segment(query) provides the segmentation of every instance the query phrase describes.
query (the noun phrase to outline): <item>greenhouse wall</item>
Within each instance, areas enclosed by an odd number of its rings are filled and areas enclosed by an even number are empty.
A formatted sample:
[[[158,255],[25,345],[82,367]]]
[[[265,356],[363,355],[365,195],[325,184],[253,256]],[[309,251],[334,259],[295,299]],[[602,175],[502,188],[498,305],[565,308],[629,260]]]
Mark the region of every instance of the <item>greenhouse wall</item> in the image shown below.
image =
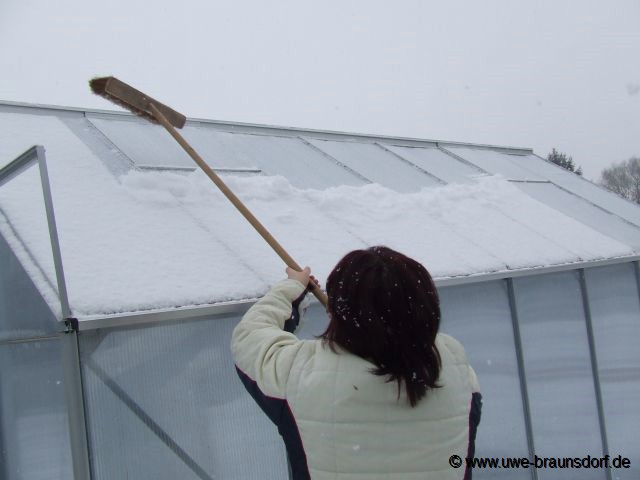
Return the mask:
[[[73,474],[62,356],[62,341],[56,329],[57,321],[1,234],[0,236],[0,478],[11,480],[16,479],[43,480],[72,478]]]
[[[616,470],[614,478],[637,479],[640,460],[632,435],[637,434],[640,360],[636,346],[640,340],[640,299],[635,262],[617,265],[452,286],[440,288],[443,315],[442,330],[461,340],[480,379],[484,400],[482,423],[478,431],[476,457],[576,457],[612,455],[630,458],[632,469]],[[90,449],[92,478],[162,478],[211,479],[286,478],[287,457],[276,429],[254,403],[237,378],[229,350],[230,333],[243,313],[239,313],[181,321],[157,322],[139,326],[81,331],[79,337]],[[608,479],[608,472],[602,469],[576,470],[574,478],[566,471],[547,469],[522,469],[476,470],[473,478]],[[322,332],[328,320],[317,304],[308,311],[301,336],[308,339]]]

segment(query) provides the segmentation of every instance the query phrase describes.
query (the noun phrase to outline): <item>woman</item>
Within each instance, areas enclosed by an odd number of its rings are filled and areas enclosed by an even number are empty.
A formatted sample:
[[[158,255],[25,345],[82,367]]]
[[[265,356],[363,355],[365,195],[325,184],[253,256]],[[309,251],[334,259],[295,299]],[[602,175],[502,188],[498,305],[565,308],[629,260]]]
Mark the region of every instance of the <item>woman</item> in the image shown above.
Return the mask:
[[[463,459],[473,456],[476,426],[479,422],[481,402],[478,382],[460,343],[448,335],[438,333],[440,314],[438,294],[431,276],[420,263],[385,246],[350,252],[338,263],[327,279],[329,325],[318,340],[301,340],[284,328],[293,330],[299,303],[306,293],[310,279],[317,284],[308,267],[301,273],[287,268],[288,278],[275,285],[270,292],[249,310],[235,329],[232,338],[232,350],[240,378],[259,405],[278,427],[286,446],[294,479],[368,479],[440,480],[470,478],[472,470],[452,467],[450,458],[455,455]]]

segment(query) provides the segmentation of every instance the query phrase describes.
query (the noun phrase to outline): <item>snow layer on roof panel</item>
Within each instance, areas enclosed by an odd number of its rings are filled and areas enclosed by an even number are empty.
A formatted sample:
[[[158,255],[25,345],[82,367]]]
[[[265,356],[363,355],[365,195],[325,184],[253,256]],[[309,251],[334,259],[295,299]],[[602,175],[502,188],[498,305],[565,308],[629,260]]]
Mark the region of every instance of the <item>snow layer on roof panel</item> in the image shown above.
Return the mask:
[[[287,176],[292,185],[302,188],[324,188],[341,185],[361,185],[365,183],[362,179],[306,144],[300,138],[292,137],[222,132],[205,126],[190,126],[185,128],[185,136],[209,164],[215,167],[239,167],[254,166],[262,170],[263,174]]]
[[[483,171],[459,160],[435,147],[412,147],[384,144],[385,147],[433,175],[446,183],[465,183],[480,175],[486,175]]]
[[[635,204],[587,180],[535,155],[521,156],[523,157],[514,156],[512,161],[524,168],[535,170],[555,184],[570,191],[599,206],[631,222],[640,227],[640,208]]]
[[[591,227],[607,233],[608,236],[640,250],[640,227],[637,227],[615,215],[596,207],[583,198],[566,191],[551,183],[517,183],[516,185],[525,192],[540,201]]]
[[[136,118],[128,119],[110,119],[99,117],[87,116],[88,120],[106,136],[111,142],[133,162],[138,166],[173,167],[195,167],[194,162],[164,128]]]
[[[346,141],[334,141],[305,138],[312,144],[321,150],[327,153],[340,162],[371,181],[400,192],[415,192],[425,186],[439,185],[438,181],[418,169],[377,145],[370,143]]]
[[[447,146],[442,149],[451,152],[470,162],[486,172],[493,174],[500,174],[508,179],[517,180],[545,180],[545,178],[530,170],[520,166],[514,160],[519,155],[504,153],[489,149],[476,149],[467,147],[453,146]]]
[[[181,299],[188,298],[191,305],[254,296],[264,291],[266,283],[251,271],[210,232],[200,227],[179,205],[158,201],[155,209],[149,209],[135,200],[95,156],[57,118],[31,115],[0,114],[0,158],[13,157],[31,143],[39,143],[45,146],[64,265],[72,311],[80,316],[93,313],[137,310],[146,308],[179,306]],[[15,229],[31,219],[36,223],[43,213],[32,206],[30,199],[40,192],[36,189],[0,190],[0,207],[5,210]],[[42,238],[41,232],[26,227],[19,230],[20,237],[34,254],[38,264],[46,267],[51,256],[48,236]],[[49,283],[55,284],[55,276],[51,268],[45,268]],[[0,225],[2,235],[13,237],[11,230]],[[32,263],[23,254],[22,263]],[[240,284],[241,291],[234,290]],[[13,218],[20,219],[16,225]]]
[[[80,318],[102,314],[213,303],[261,296],[271,284],[284,276],[284,265],[200,170],[188,173],[135,171],[117,178],[64,124],[52,117],[0,113],[0,158],[12,158],[33,143],[45,144],[72,310]],[[284,177],[262,176],[248,177],[226,176],[227,183],[301,265],[310,265],[322,283],[339,258],[350,250],[383,243],[417,258],[438,278],[595,259],[632,255],[633,249],[533,199],[503,179],[483,176],[471,184],[430,187],[414,193],[399,193],[376,184],[336,187],[320,190],[296,188]],[[26,225],[40,214],[26,201],[35,193],[29,189],[0,192],[0,205],[5,211],[23,241],[37,254],[36,263],[47,263],[48,238],[40,238]],[[15,236],[9,226],[0,224],[0,232],[7,237]],[[52,271],[47,271],[50,283],[55,281]]]

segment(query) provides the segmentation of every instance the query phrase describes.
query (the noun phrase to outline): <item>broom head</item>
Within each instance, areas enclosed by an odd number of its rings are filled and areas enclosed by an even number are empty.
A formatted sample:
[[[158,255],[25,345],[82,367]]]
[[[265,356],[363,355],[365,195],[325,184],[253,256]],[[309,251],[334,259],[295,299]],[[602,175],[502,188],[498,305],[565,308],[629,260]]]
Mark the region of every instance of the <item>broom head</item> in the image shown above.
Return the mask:
[[[146,95],[138,90],[112,76],[107,77],[101,77],[90,80],[90,87],[93,92],[128,110],[137,115],[145,118],[153,123],[159,123],[149,107],[150,102],[164,115],[171,124],[177,128],[182,128],[186,121],[186,117],[167,106]]]

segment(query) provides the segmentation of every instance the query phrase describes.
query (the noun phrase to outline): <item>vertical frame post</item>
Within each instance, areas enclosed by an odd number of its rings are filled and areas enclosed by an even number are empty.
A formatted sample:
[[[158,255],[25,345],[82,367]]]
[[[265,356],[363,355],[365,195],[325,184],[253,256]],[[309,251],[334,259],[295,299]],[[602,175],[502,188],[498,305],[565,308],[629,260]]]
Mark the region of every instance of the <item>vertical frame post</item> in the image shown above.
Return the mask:
[[[52,198],[44,147],[39,145],[35,147],[40,174],[43,194],[53,257],[58,288],[58,293],[61,303],[63,320],[72,316],[69,303],[63,267],[59,241],[53,206]]]
[[[595,338],[593,330],[591,312],[587,285],[586,280],[585,270],[582,268],[578,270],[581,291],[583,302],[583,307],[587,330],[588,341],[596,401],[603,453],[605,455],[609,455],[609,450],[601,386],[599,376],[599,371],[595,346]],[[607,480],[612,480],[612,473],[611,468],[606,468]]]
[[[65,395],[67,400],[70,441],[74,476],[74,480],[90,480],[91,476],[90,469],[88,443],[82,382],[77,326],[77,320],[71,319],[66,321],[68,329],[62,340],[62,363],[64,374]]]
[[[512,321],[515,347],[518,370],[519,374],[523,411],[525,419],[525,427],[530,460],[533,460],[535,455],[535,447],[527,384],[523,352],[521,335],[519,327],[519,320],[515,294],[513,278],[506,279],[508,294],[509,304]],[[537,468],[530,468],[532,480],[538,480]]]
[[[67,402],[70,442],[73,466],[74,480],[90,480],[91,476],[90,472],[89,455],[82,381],[78,340],[78,321],[73,319],[68,297],[53,203],[44,147],[39,145],[34,147],[39,169],[56,277],[59,297],[61,305],[62,318],[65,322],[66,330],[62,340],[62,364],[64,375],[65,394]]]

